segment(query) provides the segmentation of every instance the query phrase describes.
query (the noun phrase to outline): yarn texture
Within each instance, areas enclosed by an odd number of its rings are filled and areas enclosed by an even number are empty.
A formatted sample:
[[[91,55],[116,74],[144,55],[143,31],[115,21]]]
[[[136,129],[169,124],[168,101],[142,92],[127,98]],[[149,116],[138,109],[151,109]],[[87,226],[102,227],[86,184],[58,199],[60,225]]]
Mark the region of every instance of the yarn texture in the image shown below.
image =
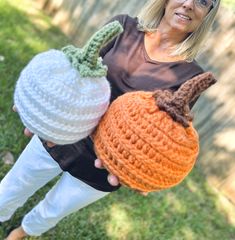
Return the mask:
[[[88,136],[92,132],[107,109],[109,104],[111,91],[109,83],[106,78],[107,71],[107,67],[102,64],[102,59],[98,57],[100,49],[120,33],[124,30],[117,20],[106,25],[93,35],[84,48],[77,48],[73,46],[64,47],[61,51],[53,49],[39,54],[34,57],[22,71],[16,85],[14,96],[14,103],[23,123],[29,130],[43,139],[58,144],[69,144],[74,143]]]
[[[189,80],[181,86],[179,90],[174,93],[167,90],[157,90],[154,92],[146,92],[142,91],[127,93],[116,99],[111,105],[99,124],[94,136],[95,152],[110,172],[117,176],[122,184],[136,190],[148,192],[170,188],[180,183],[186,177],[193,167],[197,158],[199,151],[199,140],[198,135],[191,122],[192,118],[189,112],[189,108],[188,104],[203,91],[215,82],[215,80],[211,73],[205,73]]]

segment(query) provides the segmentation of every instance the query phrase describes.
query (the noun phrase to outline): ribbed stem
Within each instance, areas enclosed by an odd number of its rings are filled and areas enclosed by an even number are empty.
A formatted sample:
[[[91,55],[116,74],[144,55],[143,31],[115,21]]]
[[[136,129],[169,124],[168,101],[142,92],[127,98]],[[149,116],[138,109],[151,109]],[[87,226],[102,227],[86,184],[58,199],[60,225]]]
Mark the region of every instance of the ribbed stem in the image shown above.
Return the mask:
[[[206,72],[195,77],[182,84],[180,88],[174,93],[170,91],[166,90],[159,90],[155,91],[153,95],[160,110],[166,111],[174,120],[180,123],[185,127],[189,127],[188,121],[192,121],[192,117],[190,113],[190,109],[189,104],[193,101],[204,91],[209,87],[216,82],[215,78],[213,76],[211,72]]]
[[[103,47],[116,36],[124,30],[121,25],[117,20],[106,25],[93,35],[88,42],[83,48],[77,48],[71,45],[62,48],[63,53],[65,54],[70,61],[73,67],[79,71],[81,77],[87,77],[94,77],[92,78],[107,76],[107,67],[102,63],[102,59],[99,56],[100,49]]]
[[[115,37],[123,31],[122,27],[118,21],[114,21],[104,26],[92,36],[86,45],[84,46],[83,51],[83,55],[81,61],[85,64],[90,68],[92,69],[96,66],[98,57],[99,57],[99,53],[102,47],[103,47]]]

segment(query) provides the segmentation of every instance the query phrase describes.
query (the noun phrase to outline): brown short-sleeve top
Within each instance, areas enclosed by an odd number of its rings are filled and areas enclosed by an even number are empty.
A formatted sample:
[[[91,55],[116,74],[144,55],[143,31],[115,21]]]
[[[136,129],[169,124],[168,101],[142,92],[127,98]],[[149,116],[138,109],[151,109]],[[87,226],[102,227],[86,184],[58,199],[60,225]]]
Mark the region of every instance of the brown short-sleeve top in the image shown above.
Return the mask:
[[[126,92],[141,90],[152,91],[157,88],[168,88],[175,90],[183,83],[189,79],[203,72],[202,68],[195,61],[191,62],[182,61],[166,63],[167,62],[159,62],[151,60],[147,55],[144,44],[144,33],[137,29],[138,20],[127,15],[118,15],[110,21],[117,20],[123,25],[124,32],[117,37],[101,50],[100,54],[103,58],[103,62],[108,66],[108,73],[107,78],[111,85],[111,101]],[[49,149],[44,142],[43,144],[46,149],[53,158],[60,166],[64,171],[68,171],[71,175],[83,181],[96,189],[103,191],[113,191],[120,188],[111,186],[107,181],[108,172],[104,169],[101,170],[94,167],[94,162],[96,158],[91,139],[88,137],[76,143],[62,146],[58,145]]]

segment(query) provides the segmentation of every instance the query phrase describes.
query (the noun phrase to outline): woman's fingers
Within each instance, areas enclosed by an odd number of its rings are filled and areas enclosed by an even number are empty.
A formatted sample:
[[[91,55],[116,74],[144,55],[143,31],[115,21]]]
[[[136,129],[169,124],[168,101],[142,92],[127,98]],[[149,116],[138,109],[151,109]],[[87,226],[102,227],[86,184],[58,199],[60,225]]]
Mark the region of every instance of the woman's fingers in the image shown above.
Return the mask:
[[[32,131],[31,133],[29,129],[25,128],[24,131],[24,135],[28,137],[32,137],[33,135]]]
[[[48,147],[54,147],[56,144],[52,142],[48,141],[46,143]]]
[[[107,179],[108,179],[109,184],[113,186],[118,186],[120,183],[117,176],[113,175],[114,174],[109,174]]]
[[[96,168],[103,169],[104,169],[104,167],[102,161],[100,159],[96,159],[94,164]]]
[[[32,131],[31,133],[29,129],[25,128],[24,131],[24,135],[28,137],[32,137],[33,135]],[[15,112],[17,112],[17,109],[15,105],[13,105],[12,110]]]
[[[108,181],[110,185],[114,186],[118,186],[120,183],[117,176],[113,175],[114,174],[109,174],[107,178]],[[94,164],[96,168],[103,169],[105,168],[101,160],[100,159],[96,159]]]
[[[17,112],[16,106],[14,105],[13,104],[12,110],[15,112]]]

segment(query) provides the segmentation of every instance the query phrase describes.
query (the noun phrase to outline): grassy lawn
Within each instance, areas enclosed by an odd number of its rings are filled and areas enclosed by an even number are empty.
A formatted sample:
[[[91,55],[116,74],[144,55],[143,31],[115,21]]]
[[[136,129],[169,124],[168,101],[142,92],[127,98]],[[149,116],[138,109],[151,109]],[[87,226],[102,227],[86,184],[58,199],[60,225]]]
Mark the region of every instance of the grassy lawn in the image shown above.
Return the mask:
[[[36,239],[49,240],[104,240],[108,239],[119,240],[235,240],[235,225],[220,202],[220,196],[211,189],[206,182],[197,166],[187,179],[178,187],[158,193],[152,193],[146,198],[126,189],[121,189],[98,202],[66,218],[53,229]],[[7,152],[11,152],[16,160],[28,140],[22,135],[23,127],[16,114],[11,111],[14,86],[20,71],[36,53],[52,48],[59,48],[69,43],[66,37],[56,28],[51,25],[50,19],[37,10],[32,5],[32,1],[26,0],[0,0],[0,7],[0,105],[0,180],[12,166],[4,163],[3,158]],[[6,232],[13,227],[18,226],[22,218],[45,194],[54,183],[56,179],[36,193],[22,208],[15,213],[12,219],[0,225],[0,239],[4,239]],[[233,1],[226,0],[227,5]]]

